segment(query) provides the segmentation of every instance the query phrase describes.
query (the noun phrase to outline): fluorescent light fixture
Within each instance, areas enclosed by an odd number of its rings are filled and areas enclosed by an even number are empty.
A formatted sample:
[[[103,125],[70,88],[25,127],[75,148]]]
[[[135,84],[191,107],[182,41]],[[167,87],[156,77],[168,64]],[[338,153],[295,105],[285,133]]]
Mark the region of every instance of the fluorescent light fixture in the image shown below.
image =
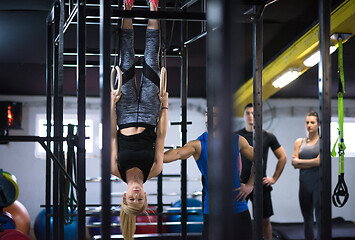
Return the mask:
[[[291,69],[285,72],[276,79],[272,84],[275,88],[282,88],[300,76],[301,73],[302,72],[296,69]]]
[[[314,53],[303,62],[304,65],[308,67],[312,67],[317,64],[319,63],[320,59],[320,52],[318,49],[318,51]],[[332,54],[337,48],[336,46],[330,46],[330,54]]]

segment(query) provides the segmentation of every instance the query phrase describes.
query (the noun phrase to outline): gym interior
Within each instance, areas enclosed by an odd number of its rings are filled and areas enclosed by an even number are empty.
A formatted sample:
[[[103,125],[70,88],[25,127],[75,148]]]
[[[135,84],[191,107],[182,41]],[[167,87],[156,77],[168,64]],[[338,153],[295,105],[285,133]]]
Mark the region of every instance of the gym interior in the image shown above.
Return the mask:
[[[353,68],[355,47],[355,0],[323,1],[329,4],[329,17],[323,10],[321,1],[243,1],[239,2],[244,14],[237,24],[241,34],[229,33],[235,39],[239,38],[243,47],[233,46],[240,55],[240,59],[229,53],[219,39],[229,37],[227,29],[223,33],[208,25],[215,18],[208,14],[209,6],[221,6],[226,18],[216,22],[224,24],[234,21],[226,9],[230,1],[204,0],[160,0],[161,15],[153,16],[161,19],[162,61],[167,70],[167,91],[169,95],[168,124],[165,142],[165,151],[178,148],[195,139],[207,130],[206,109],[212,102],[229,101],[230,111],[225,114],[231,118],[231,133],[244,128],[243,108],[248,103],[261,104],[254,108],[255,124],[274,134],[286,153],[287,161],[280,177],[272,187],[271,195],[274,214],[270,217],[273,239],[297,240],[304,239],[302,214],[299,201],[300,171],[292,165],[295,140],[308,136],[304,118],[309,111],[316,111],[327,126],[320,125],[323,146],[331,146],[320,159],[327,162],[329,175],[322,176],[330,193],[325,198],[324,225],[331,224],[330,234],[323,239],[355,239],[355,208],[354,191],[355,147],[352,138],[355,133],[355,73]],[[105,163],[103,152],[108,143],[105,122],[109,91],[111,67],[117,60],[120,18],[127,16],[119,6],[122,1],[110,1],[108,11],[112,10],[111,26],[105,30],[99,17],[106,5],[101,1],[66,1],[34,0],[31,6],[25,1],[5,1],[0,4],[0,21],[6,35],[0,43],[0,148],[1,198],[0,233],[14,228],[24,236],[0,235],[0,239],[30,239],[34,240],[51,239],[123,239],[120,229],[119,209],[126,186],[124,182],[104,171]],[[201,174],[192,156],[187,160],[164,164],[161,177],[154,177],[144,184],[148,199],[148,213],[137,216],[135,239],[202,239],[203,217]],[[217,50],[211,48],[211,43],[220,44],[222,55],[239,65],[235,83],[229,75],[232,88],[223,97],[223,81],[218,85],[211,84],[211,77],[226,70],[225,66],[211,59]],[[132,11],[134,22],[137,59],[143,48],[144,29],[148,17],[145,1],[135,0],[136,11]],[[324,45],[337,47],[328,57],[320,58],[322,65],[305,66],[302,61]],[[289,68],[297,69],[297,77],[288,85],[276,87],[271,84]],[[101,212],[105,209],[111,213],[108,223],[112,226],[109,238],[104,237]],[[278,160],[270,148],[268,155],[266,175],[273,176]],[[55,130],[48,134],[48,122],[56,126],[57,119],[53,114],[62,118],[62,136],[56,135]],[[58,225],[48,232],[45,221],[57,217]],[[341,131],[346,150],[338,154],[338,137]],[[253,220],[259,210],[248,200],[248,208]],[[254,239],[258,239],[261,226],[254,220],[255,234]],[[337,189],[341,196],[337,207],[332,198]],[[63,156],[54,150],[59,142],[63,143]],[[78,155],[77,144],[84,144],[86,153]],[[79,15],[80,6],[86,6],[86,19]],[[61,211],[64,205],[68,210],[57,215],[52,212],[54,207]],[[79,140],[78,133],[80,126],[87,138]],[[263,69],[261,80],[257,83],[261,73],[255,68],[259,63]],[[73,151],[72,162],[67,161],[70,146]],[[63,15],[56,15],[56,8],[64,9]],[[260,87],[262,93],[253,93],[253,87]],[[325,40],[321,36],[329,33],[333,37]],[[347,188],[338,189],[340,180]],[[104,196],[107,189],[104,184],[110,184],[109,193]],[[329,25],[319,22],[324,18],[329,21]],[[104,38],[109,39],[109,44],[101,44]],[[333,145],[337,154],[331,157]],[[339,91],[342,78],[344,90]],[[328,232],[313,225],[317,231]],[[327,67],[322,77],[318,72],[323,70]],[[211,75],[211,66],[217,68]],[[74,125],[74,129],[70,134],[70,125]],[[324,34],[322,28],[330,28]],[[81,42],[86,48],[79,48]],[[46,208],[50,210],[46,218]],[[348,197],[344,200],[344,191]],[[141,72],[140,66],[135,70]],[[80,225],[84,219],[85,226]]]

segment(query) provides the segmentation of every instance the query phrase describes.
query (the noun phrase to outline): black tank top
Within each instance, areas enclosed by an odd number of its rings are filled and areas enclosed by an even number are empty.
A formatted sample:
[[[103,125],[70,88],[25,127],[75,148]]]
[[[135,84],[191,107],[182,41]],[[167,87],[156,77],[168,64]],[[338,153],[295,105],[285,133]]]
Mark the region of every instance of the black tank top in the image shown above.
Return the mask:
[[[138,134],[127,136],[122,134],[118,130],[118,169],[120,173],[122,181],[126,182],[126,171],[132,168],[137,167],[142,171],[144,178],[143,182],[146,182],[150,172],[152,166],[154,162],[155,149],[155,145],[156,135],[154,126],[147,126],[143,132]]]

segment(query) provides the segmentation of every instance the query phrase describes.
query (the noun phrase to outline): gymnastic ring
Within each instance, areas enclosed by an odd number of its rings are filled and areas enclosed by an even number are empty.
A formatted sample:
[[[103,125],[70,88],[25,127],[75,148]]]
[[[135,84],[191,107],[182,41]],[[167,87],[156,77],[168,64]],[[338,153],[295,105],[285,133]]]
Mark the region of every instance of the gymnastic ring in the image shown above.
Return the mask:
[[[120,66],[115,66],[111,71],[111,91],[117,91],[117,95],[121,92],[122,84],[122,73],[119,67]],[[114,86],[117,79],[117,89],[114,89]]]
[[[161,68],[160,79],[160,96],[163,96],[166,91],[167,83],[167,71],[165,67],[163,67]]]
[[[0,181],[2,188],[2,196],[0,202],[0,207],[4,208],[5,207],[9,206],[17,200],[19,192],[19,190],[16,178],[15,176],[5,171],[3,171],[3,173],[2,178],[0,175]]]

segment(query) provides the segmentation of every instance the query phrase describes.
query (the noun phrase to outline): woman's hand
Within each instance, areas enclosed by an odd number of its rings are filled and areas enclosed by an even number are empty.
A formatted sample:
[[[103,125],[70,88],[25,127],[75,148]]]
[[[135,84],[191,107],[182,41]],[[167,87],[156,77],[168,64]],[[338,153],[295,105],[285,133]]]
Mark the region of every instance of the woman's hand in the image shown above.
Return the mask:
[[[300,158],[294,157],[292,159],[292,164],[294,168],[299,168],[299,166],[301,162],[299,159]]]
[[[118,90],[112,90],[111,93],[111,106],[115,106],[119,100],[122,95],[122,93],[117,91]]]
[[[168,94],[169,96],[168,92],[163,93],[162,95],[159,93],[158,92],[159,99],[161,103],[162,107],[168,107]]]

